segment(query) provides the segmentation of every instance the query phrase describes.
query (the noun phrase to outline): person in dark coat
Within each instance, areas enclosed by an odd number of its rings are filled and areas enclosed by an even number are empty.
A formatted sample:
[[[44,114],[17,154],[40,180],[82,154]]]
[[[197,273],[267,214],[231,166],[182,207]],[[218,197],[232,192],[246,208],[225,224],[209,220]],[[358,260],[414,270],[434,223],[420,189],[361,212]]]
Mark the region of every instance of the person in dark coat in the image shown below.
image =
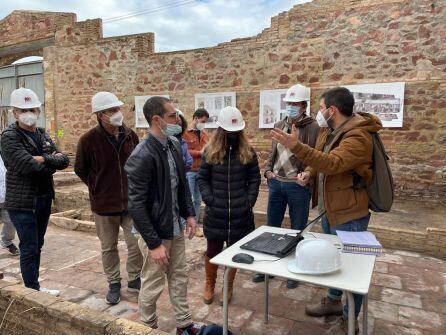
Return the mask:
[[[213,299],[218,266],[210,263],[210,259],[214,257],[222,251],[225,241],[227,246],[232,245],[255,229],[253,209],[257,199],[261,177],[257,157],[255,152],[248,142],[244,134],[245,123],[239,110],[234,107],[227,107],[221,110],[217,123],[219,127],[206,147],[202,159],[198,175],[198,182],[202,198],[205,204],[204,233],[207,240],[207,247],[205,259],[206,283],[203,299],[206,304],[212,303]],[[236,269],[232,269],[229,276],[229,290],[228,301],[231,300]],[[222,304],[222,296],[219,303]]]
[[[141,284],[140,274],[143,262],[143,258],[138,246],[138,240],[132,232],[133,222],[128,210],[128,179],[124,169],[126,161],[139,142],[138,137],[135,132],[127,127],[123,121],[124,117],[121,111],[122,103],[114,93],[101,91],[92,96],[91,104],[92,114],[97,120],[97,125],[82,135],[79,140],[76,155],[74,170],[77,176],[88,186],[91,209],[93,213],[97,236],[101,244],[102,264],[109,288],[105,298],[106,304],[115,305],[121,301],[121,273],[120,268],[121,262],[118,249],[118,240],[120,229],[122,228],[127,249],[126,266],[128,282],[126,287],[129,292],[139,292]]]
[[[56,171],[65,169],[70,164],[67,156],[58,150],[56,146],[44,129],[36,126],[37,120],[41,112],[41,103],[36,93],[29,89],[20,88],[12,91],[10,104],[13,109],[14,116],[17,121],[4,130],[1,137],[1,153],[6,169],[6,190],[5,207],[19,237],[20,259],[20,266],[24,285],[29,288],[42,291],[55,296],[59,295],[59,291],[42,288],[39,282],[39,272],[41,252],[48,223],[51,212],[51,207],[55,194],[53,183],[53,175]]]

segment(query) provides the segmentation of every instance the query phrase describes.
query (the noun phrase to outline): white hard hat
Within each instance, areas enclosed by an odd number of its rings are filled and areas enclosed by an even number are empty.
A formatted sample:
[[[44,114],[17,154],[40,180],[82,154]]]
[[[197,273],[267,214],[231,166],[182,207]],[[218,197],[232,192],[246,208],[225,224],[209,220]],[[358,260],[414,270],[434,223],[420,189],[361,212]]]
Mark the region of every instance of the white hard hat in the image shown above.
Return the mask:
[[[340,252],[333,244],[325,240],[319,239],[313,240],[304,240],[297,245],[295,258],[289,262],[288,269],[290,272],[302,274],[309,274],[316,275],[330,273],[339,270],[341,266]]]
[[[220,111],[217,123],[217,125],[227,131],[234,132],[243,130],[245,127],[245,122],[240,111],[236,107],[228,106]]]
[[[41,103],[38,97],[35,92],[30,89],[24,88],[20,88],[15,90],[11,93],[10,100],[10,105],[11,107],[15,107],[21,109],[37,108],[41,107]]]
[[[308,88],[302,85],[298,84],[294,85],[288,89],[283,101],[288,102],[296,102],[309,101],[310,99],[310,88]]]
[[[108,92],[98,92],[93,96],[91,106],[92,104],[92,113],[96,113],[110,108],[122,106],[124,103],[117,98],[117,96],[112,93]]]

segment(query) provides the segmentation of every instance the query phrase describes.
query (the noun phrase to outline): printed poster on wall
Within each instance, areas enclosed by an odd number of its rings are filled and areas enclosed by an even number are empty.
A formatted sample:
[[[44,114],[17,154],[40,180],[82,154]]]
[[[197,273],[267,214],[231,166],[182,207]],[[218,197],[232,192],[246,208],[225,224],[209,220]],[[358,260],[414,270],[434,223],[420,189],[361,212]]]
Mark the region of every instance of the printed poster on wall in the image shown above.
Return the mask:
[[[283,100],[286,94],[287,89],[278,89],[274,90],[264,90],[260,91],[259,128],[273,128],[275,123],[279,121],[284,119],[287,115],[286,110],[286,104]],[[310,113],[310,101],[308,104],[306,114],[309,115]]]
[[[404,97],[405,82],[395,82],[393,83],[367,84],[355,85],[344,85],[354,94],[355,101],[354,112],[362,112],[373,113],[380,118],[384,127],[403,127],[403,121]]]
[[[216,123],[218,120],[218,116],[221,109],[228,106],[236,107],[236,92],[219,92],[217,93],[205,93],[195,94],[195,109],[204,108],[208,111],[210,116],[208,122],[206,124],[206,128],[216,128],[218,127]]]
[[[164,97],[170,99],[169,95],[150,95],[146,96],[135,96],[135,127],[138,128],[150,128],[150,127],[144,116],[143,111],[143,107],[146,101],[150,98],[154,96],[159,96]]]

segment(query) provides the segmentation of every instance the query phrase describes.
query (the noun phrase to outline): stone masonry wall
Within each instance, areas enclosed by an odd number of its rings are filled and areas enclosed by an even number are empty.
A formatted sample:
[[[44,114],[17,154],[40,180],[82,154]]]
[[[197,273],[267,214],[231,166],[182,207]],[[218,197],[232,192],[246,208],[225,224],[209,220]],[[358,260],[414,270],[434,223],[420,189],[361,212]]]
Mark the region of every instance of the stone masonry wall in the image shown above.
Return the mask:
[[[13,11],[12,13],[0,21],[0,44],[2,47],[45,38],[53,37],[56,30],[63,25],[72,24],[76,21],[76,15],[72,13],[38,12],[40,11]]]
[[[55,45],[43,49],[45,74],[47,125],[53,136],[57,130],[63,130],[63,136],[57,139],[62,149],[74,154],[79,136],[97,123],[90,111],[90,100],[95,91],[106,90],[114,92],[127,104],[123,108],[126,123],[134,127],[134,116],[131,110],[135,95],[169,94],[189,118],[194,110],[194,94],[203,92],[236,91],[237,105],[247,120],[247,134],[258,152],[261,164],[265,163],[270,146],[269,130],[258,130],[259,91],[265,89],[286,88],[298,82],[312,88],[312,112],[316,111],[320,94],[326,89],[338,85],[406,81],[404,124],[402,128],[385,129],[381,133],[390,157],[399,196],[440,201],[446,194],[446,48],[446,5],[445,1],[405,0],[368,1],[364,0],[316,0],[310,3],[299,5],[272,18],[270,27],[254,37],[238,39],[210,48],[164,53],[153,53],[153,33],[94,40],[82,38],[56,38]],[[140,136],[146,131],[138,130]]]
[[[38,291],[26,288],[21,284],[0,280],[0,314],[2,318],[0,326],[0,334],[19,335],[91,335],[159,335],[167,334],[165,332],[154,330],[138,323],[86,308],[75,303],[64,301],[60,299]]]

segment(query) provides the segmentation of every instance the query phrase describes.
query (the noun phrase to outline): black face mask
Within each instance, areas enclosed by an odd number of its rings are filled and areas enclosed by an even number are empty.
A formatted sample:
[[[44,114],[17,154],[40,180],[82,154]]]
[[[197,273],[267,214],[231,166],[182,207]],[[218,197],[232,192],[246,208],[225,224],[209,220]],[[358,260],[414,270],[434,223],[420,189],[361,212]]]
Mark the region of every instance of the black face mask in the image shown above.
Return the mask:
[[[227,133],[227,140],[228,146],[230,146],[234,147],[238,145],[239,136],[238,132],[230,132],[232,133]]]

